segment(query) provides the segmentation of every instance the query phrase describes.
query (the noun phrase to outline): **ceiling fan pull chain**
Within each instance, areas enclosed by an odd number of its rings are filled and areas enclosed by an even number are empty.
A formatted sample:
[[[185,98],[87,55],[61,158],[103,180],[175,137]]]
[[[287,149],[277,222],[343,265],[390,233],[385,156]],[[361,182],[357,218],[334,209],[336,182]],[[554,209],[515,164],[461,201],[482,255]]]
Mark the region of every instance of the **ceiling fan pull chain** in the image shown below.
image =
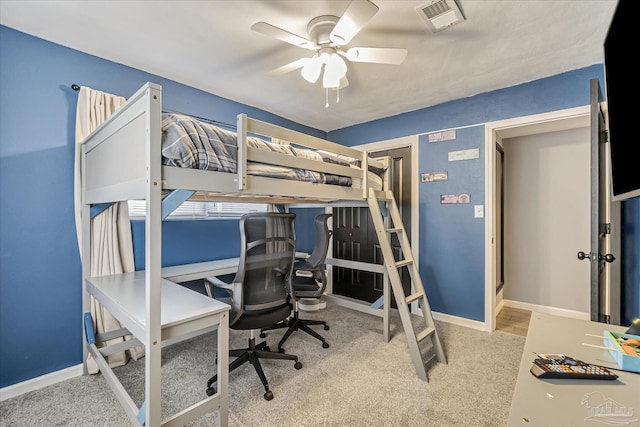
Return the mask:
[[[328,96],[328,90],[330,89],[326,88],[326,92],[325,99],[326,99],[325,108],[328,108],[329,107]]]
[[[335,102],[339,103],[340,99],[340,95],[339,94],[340,90],[340,86],[339,85],[336,89],[337,93],[337,97],[336,99],[337,101]]]

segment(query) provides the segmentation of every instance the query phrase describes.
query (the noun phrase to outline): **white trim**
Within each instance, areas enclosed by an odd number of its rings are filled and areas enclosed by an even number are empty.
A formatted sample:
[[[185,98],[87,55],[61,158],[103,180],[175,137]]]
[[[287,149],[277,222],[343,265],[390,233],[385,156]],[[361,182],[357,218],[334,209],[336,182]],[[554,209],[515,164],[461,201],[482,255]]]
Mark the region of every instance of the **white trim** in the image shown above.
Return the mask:
[[[495,280],[496,275],[495,266],[496,249],[493,242],[495,235],[494,213],[495,197],[495,146],[498,138],[507,138],[572,129],[582,127],[589,126],[590,112],[590,105],[532,115],[485,123],[485,261],[485,320],[486,330],[493,331],[496,325],[496,317]],[[580,312],[573,312],[566,310],[555,309],[567,314],[560,315],[567,315]]]
[[[71,367],[60,370],[38,377],[34,378],[18,383],[0,389],[0,401],[4,401],[8,399],[58,383],[73,378],[83,375],[83,364],[79,364]]]
[[[411,178],[412,182],[411,205],[411,249],[414,260],[419,260],[419,186],[419,135],[410,135],[393,139],[369,143],[354,147],[368,152],[372,152],[410,147],[411,151]],[[423,315],[417,301],[411,304],[411,314]]]
[[[432,312],[432,317],[436,320],[476,330],[487,331],[485,323],[478,321],[442,313],[436,312]]]
[[[475,123],[477,124],[473,124],[455,127],[441,129],[435,130],[430,130],[430,131],[417,134],[415,135],[420,136],[427,135],[441,132],[445,132],[451,130],[455,130],[471,128],[476,127],[483,126],[486,124],[484,123]]]
[[[496,324],[496,314],[499,312],[495,310],[496,293],[494,289],[496,274],[495,267],[496,247],[494,243],[495,233],[495,218],[494,207],[496,202],[495,197],[496,174],[495,169],[495,146],[499,137],[496,133],[494,125],[490,122],[485,125],[485,192],[484,215],[484,224],[485,248],[484,252],[485,266],[485,292],[484,315],[484,322],[486,329],[491,332],[495,330]]]

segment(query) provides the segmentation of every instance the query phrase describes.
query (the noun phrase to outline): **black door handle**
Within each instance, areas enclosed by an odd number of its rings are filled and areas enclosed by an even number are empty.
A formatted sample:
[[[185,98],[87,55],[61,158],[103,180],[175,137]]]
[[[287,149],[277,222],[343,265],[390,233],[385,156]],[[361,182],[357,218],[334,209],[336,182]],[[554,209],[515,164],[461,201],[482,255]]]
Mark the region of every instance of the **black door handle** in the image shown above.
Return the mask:
[[[586,259],[591,260],[591,255],[590,253],[588,254],[582,251],[581,251],[577,253],[577,256],[579,260],[583,260]]]
[[[582,260],[587,259],[591,261],[591,260],[595,259],[596,254],[594,253],[586,253],[582,251],[581,251],[577,253],[578,260]],[[615,259],[614,255],[610,254],[602,255],[603,254],[598,254],[597,256],[599,261],[604,261],[610,263],[611,263],[616,260]]]
[[[607,254],[605,255],[599,254],[598,260],[604,260],[605,262],[612,263],[615,259],[615,257],[611,254]]]

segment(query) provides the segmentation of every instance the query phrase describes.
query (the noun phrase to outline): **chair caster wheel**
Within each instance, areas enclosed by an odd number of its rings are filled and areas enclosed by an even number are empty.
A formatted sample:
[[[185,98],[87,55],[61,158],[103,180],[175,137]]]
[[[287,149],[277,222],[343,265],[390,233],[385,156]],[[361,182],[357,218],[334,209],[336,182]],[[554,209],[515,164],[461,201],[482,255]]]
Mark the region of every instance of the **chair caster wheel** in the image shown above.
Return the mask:
[[[327,342],[323,342],[322,345],[323,348],[329,348],[330,346]]]
[[[259,336],[261,338],[265,338],[266,336],[267,335],[263,332],[261,332]]]
[[[285,349],[283,348],[279,348],[278,351],[279,353],[283,354],[285,353]]]
[[[328,330],[331,328],[327,325],[324,325],[324,330]]]
[[[300,370],[302,367],[302,363],[298,361],[294,364],[294,368],[297,370]]]
[[[207,396],[211,396],[215,394],[216,392],[216,391],[215,387],[208,387],[206,390],[206,392]]]
[[[268,391],[264,393],[264,396],[265,400],[270,401],[272,400],[274,396],[272,392],[273,391]]]

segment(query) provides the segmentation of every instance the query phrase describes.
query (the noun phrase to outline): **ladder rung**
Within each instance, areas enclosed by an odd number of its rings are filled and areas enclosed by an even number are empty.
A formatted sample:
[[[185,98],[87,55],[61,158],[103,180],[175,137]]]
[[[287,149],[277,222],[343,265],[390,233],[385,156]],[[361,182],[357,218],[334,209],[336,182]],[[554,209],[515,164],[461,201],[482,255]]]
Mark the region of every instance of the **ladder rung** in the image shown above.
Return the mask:
[[[393,192],[391,191],[375,191],[375,198],[379,201],[385,201],[394,200]]]
[[[407,259],[403,260],[396,262],[396,268],[399,268],[407,265],[411,265],[413,262],[413,260],[411,259]]]
[[[405,298],[406,303],[409,304],[415,301],[424,296],[425,295],[421,292],[417,292],[419,293],[412,294]]]
[[[426,338],[430,336],[435,332],[435,328],[431,327],[430,327],[417,334],[416,337],[418,342],[420,342]]]
[[[402,233],[403,229],[401,228],[389,228],[391,229],[386,229],[386,232],[391,233]]]

